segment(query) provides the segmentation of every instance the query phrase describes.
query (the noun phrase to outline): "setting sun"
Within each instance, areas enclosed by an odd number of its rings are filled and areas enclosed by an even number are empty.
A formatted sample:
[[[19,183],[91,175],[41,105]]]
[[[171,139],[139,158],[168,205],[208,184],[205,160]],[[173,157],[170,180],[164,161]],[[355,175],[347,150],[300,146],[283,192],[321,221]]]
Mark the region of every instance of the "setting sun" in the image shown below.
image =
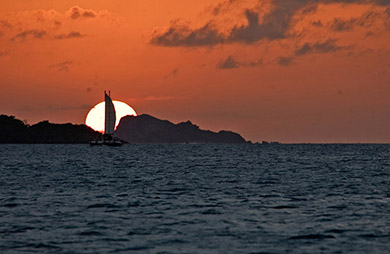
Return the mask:
[[[103,132],[104,130],[105,105],[104,101],[94,106],[88,113],[85,122],[86,125],[90,127],[96,131]],[[119,123],[120,119],[125,116],[130,115],[136,116],[137,114],[134,109],[127,104],[123,102],[114,100],[113,103],[115,108],[116,114],[116,118],[115,129]]]

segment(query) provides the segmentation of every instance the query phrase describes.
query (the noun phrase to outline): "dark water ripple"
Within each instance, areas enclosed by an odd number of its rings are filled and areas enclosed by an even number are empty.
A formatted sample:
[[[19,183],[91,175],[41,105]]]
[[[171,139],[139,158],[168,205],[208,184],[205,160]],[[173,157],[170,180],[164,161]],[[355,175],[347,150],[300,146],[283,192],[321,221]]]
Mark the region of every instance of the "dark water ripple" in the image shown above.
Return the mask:
[[[271,146],[249,145],[126,145],[119,148],[91,147],[84,145],[0,145],[0,253],[277,253],[390,253],[390,145],[287,145]]]

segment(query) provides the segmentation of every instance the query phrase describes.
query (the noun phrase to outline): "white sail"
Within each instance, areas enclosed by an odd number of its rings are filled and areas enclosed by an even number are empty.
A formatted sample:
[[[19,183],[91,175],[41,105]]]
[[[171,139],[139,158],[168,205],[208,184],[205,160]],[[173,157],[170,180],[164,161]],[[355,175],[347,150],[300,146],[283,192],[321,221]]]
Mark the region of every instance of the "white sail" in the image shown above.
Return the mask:
[[[104,134],[114,134],[114,131],[116,119],[116,114],[114,106],[112,101],[109,94],[108,96],[105,91],[105,127]]]

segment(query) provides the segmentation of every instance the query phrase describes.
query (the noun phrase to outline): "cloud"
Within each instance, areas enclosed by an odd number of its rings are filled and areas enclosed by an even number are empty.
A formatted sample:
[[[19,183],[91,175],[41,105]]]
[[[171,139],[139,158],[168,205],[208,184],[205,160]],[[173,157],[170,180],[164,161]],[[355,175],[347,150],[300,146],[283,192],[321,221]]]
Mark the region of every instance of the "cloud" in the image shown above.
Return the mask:
[[[286,11],[276,7],[275,9],[264,16],[262,21],[260,23],[259,14],[256,10],[246,9],[244,12],[247,24],[234,26],[225,34],[219,31],[211,20],[204,27],[192,29],[188,26],[181,26],[179,30],[175,23],[171,24],[165,32],[161,33],[155,32],[152,36],[151,43],[156,45],[167,46],[185,46],[189,47],[198,46],[213,46],[224,43],[239,43],[252,44],[264,39],[268,39],[272,40],[284,38],[289,27],[290,23],[290,19],[293,13],[292,11]],[[230,4],[232,1],[225,1],[226,4]],[[214,11],[214,14],[218,14],[218,11]],[[220,10],[222,6],[216,8]],[[200,34],[201,36],[196,36]]]
[[[214,15],[219,15],[228,11],[232,5],[235,5],[241,1],[237,0],[224,0],[224,1],[219,3],[215,6],[212,6],[211,9],[211,13]]]
[[[49,66],[50,69],[53,68],[60,72],[68,72],[69,70],[70,65],[74,64],[73,63],[72,61],[64,61],[66,62],[57,63],[59,64],[54,64]]]
[[[242,42],[247,44],[251,44],[265,38],[271,39],[278,39],[283,38],[286,30],[287,23],[285,17],[280,16],[280,19],[275,19],[275,22],[266,22],[262,24],[259,23],[259,17],[257,12],[250,10],[246,10],[245,14],[248,24],[236,27],[232,29],[228,37],[227,41],[232,42]],[[268,16],[264,19],[274,19]]]
[[[217,29],[212,26],[211,22],[197,29],[192,30],[186,26],[178,24],[175,20],[171,25],[166,31],[162,32],[155,31],[152,40],[151,38],[151,43],[155,45],[170,47],[182,46],[187,47],[208,46],[217,44],[222,43],[224,39],[222,34],[219,33]]]
[[[71,19],[91,18],[94,18],[98,16],[98,14],[96,11],[92,10],[88,9],[90,10],[83,9],[78,6],[74,6],[69,10],[68,14]]]
[[[231,69],[245,67],[255,67],[261,65],[263,65],[263,60],[261,59],[257,60],[259,61],[246,62],[238,61],[234,56],[230,55],[225,59],[223,59],[218,62],[216,66],[216,68],[221,69]]]
[[[23,42],[27,40],[38,39],[63,39],[80,38],[85,36],[84,31],[88,30],[75,31],[71,31],[75,28],[88,29],[84,26],[79,26],[83,23],[88,22],[95,26],[104,23],[106,24],[108,19],[111,24],[117,24],[121,22],[119,18],[116,17],[106,10],[97,10],[83,9],[78,6],[74,6],[66,11],[61,13],[54,10],[46,10],[42,9],[36,10],[30,10],[7,13],[0,13],[0,37],[15,42]]]
[[[14,26],[7,20],[3,19],[5,20],[0,20],[0,27],[4,29],[7,29],[12,30]]]
[[[321,21],[319,20],[317,21],[312,22],[312,25],[318,27],[322,27],[323,25]]]
[[[279,57],[278,60],[277,59],[279,65],[282,66],[289,66],[291,63],[292,65],[292,63],[294,59],[293,57]]]
[[[301,46],[294,51],[294,55],[290,56],[282,56],[276,59],[279,66],[285,67],[290,65],[294,62],[295,58],[309,54],[322,54],[339,51],[340,50],[349,48],[349,46],[340,46],[336,44],[336,40],[334,39],[329,39],[323,42],[306,43]]]
[[[263,59],[260,59],[255,62],[249,62],[249,66],[252,67],[260,66],[263,65]]]
[[[9,51],[0,51],[0,57],[7,56],[9,55]]]
[[[62,22],[58,21],[59,20],[54,20],[54,22],[53,22],[56,27],[58,27],[62,25]]]
[[[259,21],[258,13],[251,10],[246,10],[245,14],[248,25],[237,26],[233,27],[229,34],[225,35],[216,28],[211,21],[202,27],[196,29],[192,29],[185,25],[180,25],[175,22],[172,23],[170,27],[163,32],[154,32],[151,41],[152,44],[156,45],[174,47],[180,46],[189,47],[209,46],[213,46],[224,43],[240,42],[250,44],[258,41],[264,38],[276,39],[277,38],[282,38],[285,30],[280,28],[283,21],[280,21],[276,24],[269,23],[261,25]]]
[[[235,58],[231,55],[230,55],[224,60],[222,60],[215,66],[219,69],[231,69],[238,68],[239,66],[239,64]]]
[[[221,31],[213,19],[207,21],[205,25],[198,28],[192,28],[188,25],[178,25],[177,22],[172,22],[170,26],[164,30],[158,29],[153,33],[150,42],[155,45],[171,47],[191,47],[214,46],[220,44],[229,44],[234,43],[253,44],[263,40],[277,40],[290,37],[289,31],[295,22],[293,18],[299,11],[300,15],[306,15],[315,11],[319,4],[343,3],[348,4],[354,3],[361,4],[370,4],[384,6],[390,6],[390,0],[291,0],[270,0],[272,7],[268,12],[262,13],[256,8],[245,8],[244,13],[247,24],[239,25],[234,25],[225,32]],[[211,11],[213,15],[218,15],[226,11],[233,4],[237,5],[238,1],[230,0],[225,0],[218,5]],[[334,29],[348,29],[351,25],[347,23],[338,21],[334,25]],[[261,5],[263,1],[257,0],[256,2]],[[322,25],[317,22],[312,25]]]
[[[368,37],[375,36],[375,32],[371,31],[368,31],[365,35],[366,39]]]
[[[22,42],[23,41],[28,37],[36,38],[37,39],[41,39],[47,35],[47,32],[43,30],[33,29],[29,30],[26,30],[22,32],[17,34],[13,37],[12,36],[11,41],[18,41]]]
[[[390,19],[390,8],[386,8],[383,12],[375,11],[370,11],[366,12],[359,17],[356,17],[348,19],[337,18],[332,21],[330,25],[330,29],[337,32],[350,31],[354,29],[356,27],[370,27],[378,23],[378,21],[383,21],[383,25],[386,26],[386,24]]]
[[[86,36],[78,32],[71,32],[67,34],[61,34],[57,36],[55,36],[55,39],[64,39],[79,38],[85,37]]]
[[[178,75],[179,69],[180,68],[176,68],[174,69],[164,77],[165,79],[168,78],[172,78],[176,77],[177,73]]]
[[[252,10],[245,10],[245,16],[248,24],[233,27],[230,32],[226,35],[219,31],[211,21],[202,27],[196,29],[192,29],[184,25],[179,25],[175,22],[164,32],[160,33],[155,31],[150,42],[155,45],[175,47],[176,46],[192,47],[205,46],[214,46],[218,44],[239,42],[238,43],[252,44],[265,38],[273,40],[284,38],[289,24],[286,18],[276,13],[265,17],[266,23],[260,24],[258,13]]]
[[[332,22],[331,27],[332,30],[340,32],[341,31],[348,31],[352,30],[355,24],[355,19],[346,20],[342,20],[342,19],[337,18]]]
[[[324,42],[306,43],[302,46],[294,51],[296,56],[300,56],[312,53],[326,53],[338,51],[345,48],[345,47],[338,46],[335,39],[328,39],[328,40]]]

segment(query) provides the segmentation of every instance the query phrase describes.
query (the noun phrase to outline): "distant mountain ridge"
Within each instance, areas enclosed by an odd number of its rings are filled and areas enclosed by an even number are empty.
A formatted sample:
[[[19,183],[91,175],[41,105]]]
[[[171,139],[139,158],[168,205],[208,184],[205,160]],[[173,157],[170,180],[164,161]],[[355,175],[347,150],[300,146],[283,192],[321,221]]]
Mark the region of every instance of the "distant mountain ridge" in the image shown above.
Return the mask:
[[[138,116],[126,116],[121,119],[116,131],[115,136],[128,143],[139,144],[178,143],[198,143],[202,144],[213,143],[238,144],[250,143],[238,134],[230,131],[226,131],[214,132],[206,130],[201,130],[198,126],[193,124],[189,121],[176,124],[166,120],[162,120],[146,114]],[[85,125],[77,125],[69,123],[63,124],[56,124],[46,121],[42,121],[31,126],[16,118],[14,116],[0,115],[0,144],[82,144],[86,144],[102,135],[101,133],[96,131]]]
[[[118,138],[130,143],[223,143],[238,144],[249,143],[238,134],[230,131],[221,131],[217,133],[207,130],[201,130],[198,126],[193,124],[189,121],[176,124],[166,120],[162,120],[146,114],[136,116],[126,116],[121,119],[115,134]]]
[[[4,143],[37,144],[71,144],[88,143],[92,140],[100,136],[101,134],[84,125],[76,125],[68,123],[66,124],[55,124],[44,121],[38,123],[31,126],[27,125],[22,121],[13,117],[15,116],[0,115],[0,143],[6,144]]]

